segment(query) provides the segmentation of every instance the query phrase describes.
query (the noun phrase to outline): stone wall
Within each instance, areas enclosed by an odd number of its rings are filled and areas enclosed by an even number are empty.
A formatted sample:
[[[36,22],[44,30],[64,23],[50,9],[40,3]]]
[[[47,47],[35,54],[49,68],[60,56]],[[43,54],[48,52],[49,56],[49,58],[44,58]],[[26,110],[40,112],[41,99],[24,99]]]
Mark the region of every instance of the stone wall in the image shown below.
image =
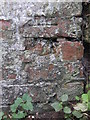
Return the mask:
[[[0,69],[2,76],[0,81],[2,92],[1,96],[2,100],[2,105],[5,107],[13,103],[13,101],[17,96],[21,96],[24,93],[28,92],[32,98],[35,105],[35,111],[42,112],[46,110],[51,110],[50,104],[60,98],[61,95],[65,93],[69,95],[71,101],[75,95],[80,95],[83,91],[83,83],[77,79],[83,77],[83,68],[81,60],[83,56],[83,51],[84,49],[81,38],[82,32],[81,28],[82,22],[81,13],[82,15],[82,3],[75,2],[69,3],[42,3],[38,2],[38,3],[34,2],[32,3],[28,2],[24,2],[20,3],[15,2],[5,3],[5,1],[0,9],[0,38],[1,46],[2,50],[0,54],[2,54],[2,65]]]
[[[90,33],[89,35],[90,31],[90,2],[85,2],[87,3],[83,3],[83,7],[84,5],[83,10],[83,34],[84,32],[83,40],[88,43],[90,43]]]

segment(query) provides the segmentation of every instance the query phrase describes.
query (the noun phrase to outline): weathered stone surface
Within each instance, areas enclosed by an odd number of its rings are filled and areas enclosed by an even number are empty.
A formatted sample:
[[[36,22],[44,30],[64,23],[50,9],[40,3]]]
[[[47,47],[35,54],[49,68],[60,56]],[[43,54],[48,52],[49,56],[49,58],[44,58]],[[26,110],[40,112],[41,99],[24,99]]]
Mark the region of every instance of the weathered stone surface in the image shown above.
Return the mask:
[[[27,91],[32,98],[34,103],[37,103],[37,109],[38,107],[37,111],[35,112],[39,112],[38,110],[41,109],[40,111],[45,109],[45,105],[47,105],[48,111],[51,109],[49,107],[51,103],[58,99],[59,101],[60,96],[64,94],[65,93],[69,95],[70,96],[70,100],[74,98],[74,95],[78,95],[81,94],[81,90],[83,86],[79,83],[78,82],[76,83],[62,84],[62,88],[60,84],[58,84],[58,81],[55,81],[51,83],[49,82],[38,82],[38,84],[31,84],[23,85],[25,84],[21,85],[17,85],[3,86],[3,93],[5,93],[3,97],[4,97],[2,104],[4,105],[11,104],[13,103],[14,99],[18,96],[22,96],[23,93],[27,93]],[[41,105],[43,107],[40,107],[40,103]],[[73,90],[74,88],[74,92]]]
[[[84,49],[83,44],[80,42],[76,42],[78,41],[74,42],[68,41],[65,39],[54,39],[57,41],[55,42],[54,43],[52,39],[52,41],[49,39],[47,39],[51,41],[46,41],[38,42],[31,38],[29,38],[25,40],[25,47],[26,51],[25,49],[23,56],[22,57],[23,62],[34,62],[35,60],[36,58],[37,60],[37,54],[41,56],[42,56],[43,59],[45,54],[47,58],[48,57],[47,59],[51,58],[50,57],[51,54],[53,56],[53,60],[55,57],[55,59],[59,58],[60,61],[64,60],[73,61],[78,60],[79,58],[79,60],[83,57],[83,53]],[[34,54],[33,56],[31,55]]]
[[[36,109],[36,112],[41,112],[50,108],[50,104],[58,99],[64,93],[69,94],[71,101],[73,98],[73,96],[81,94],[83,90],[83,86],[81,82],[77,81],[75,78],[83,77],[83,69],[81,59],[83,56],[83,46],[79,39],[81,36],[82,30],[81,32],[82,17],[81,19],[82,4],[77,2],[77,3],[39,3],[28,3],[30,2],[22,3],[18,3],[11,2],[6,4],[4,2],[2,5],[2,10],[0,7],[0,40],[1,38],[0,46],[2,46],[2,65],[0,69],[2,69],[2,74],[1,81],[0,85],[2,85],[2,105],[8,105],[12,104],[14,100],[17,96],[21,96],[24,93],[28,92],[33,99],[33,103]],[[72,80],[73,77],[76,80]]]
[[[83,55],[84,49],[82,44],[79,42],[73,42],[73,43],[69,41],[67,43],[67,41],[63,43],[61,49],[63,57],[63,60],[68,60],[70,61],[80,59],[84,56]]]
[[[58,17],[53,18],[49,19],[51,18],[42,17],[38,17],[39,20],[37,22],[37,17],[34,17],[36,18],[32,18],[34,19],[30,21],[30,20],[26,23],[24,24],[26,25],[22,25],[24,26],[20,28],[20,33],[21,33],[23,37],[29,37],[36,38],[40,37],[43,38],[58,37],[70,37],[79,38],[81,35],[81,30],[80,25],[81,27],[82,20],[81,18],[77,18],[73,17],[68,19],[69,18],[65,18],[67,19]],[[54,18],[55,19],[56,19],[54,24],[53,22]],[[39,21],[42,20],[44,21]],[[33,26],[32,24],[33,21]],[[48,19],[48,23],[47,21]]]
[[[90,3],[88,2],[84,4],[83,11],[83,15],[84,13],[83,18],[83,31],[84,35],[83,38],[84,36],[83,40],[88,43],[90,43]]]
[[[4,31],[5,30],[11,30],[11,26],[12,22],[9,20],[2,20],[4,19],[0,20],[0,29]]]
[[[53,2],[54,3],[50,2],[39,2],[39,5],[38,2],[20,2],[22,3],[18,2],[20,3],[16,2],[14,3],[12,2],[6,4],[4,3],[5,4],[2,3],[1,11],[1,15],[5,15],[2,17],[9,18],[15,15],[15,14],[18,15],[19,15],[20,21],[21,23],[21,21],[24,22],[24,20],[28,18],[28,17],[37,16],[43,16],[41,15],[46,16],[53,17],[54,15],[54,17],[58,15],[59,16],[65,17],[67,16],[69,17],[74,16],[81,15],[82,9],[82,4],[79,2],[59,2],[61,3]],[[26,16],[27,18],[25,18]],[[22,19],[23,17],[23,20]]]

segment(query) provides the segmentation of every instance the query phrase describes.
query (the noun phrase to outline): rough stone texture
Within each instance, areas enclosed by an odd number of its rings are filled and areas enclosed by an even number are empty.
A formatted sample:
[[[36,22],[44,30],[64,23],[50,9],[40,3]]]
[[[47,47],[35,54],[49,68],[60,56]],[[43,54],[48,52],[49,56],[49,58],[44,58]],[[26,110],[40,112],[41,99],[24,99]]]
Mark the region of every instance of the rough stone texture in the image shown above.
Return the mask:
[[[41,112],[43,110],[47,110],[51,109],[49,104],[60,98],[61,95],[65,93],[69,94],[71,101],[75,95],[81,94],[83,90],[83,86],[82,82],[75,80],[71,80],[74,78],[78,78],[83,77],[83,69],[82,65],[81,60],[83,56],[83,45],[80,40],[81,40],[81,36],[82,32],[81,30],[82,18],[80,17],[82,10],[82,3],[53,3],[16,3],[13,2],[9,3],[2,3],[2,7],[0,9],[0,36],[2,48],[2,76],[1,80],[2,90],[2,106],[12,104],[13,100],[18,96],[20,96],[27,91],[33,99],[35,106],[36,111]]]
[[[35,38],[39,37],[48,38],[55,37],[53,38],[58,37],[73,37],[78,39],[79,37],[80,39],[81,34],[81,30],[80,26],[82,22],[82,19],[80,18],[74,18],[76,17],[68,18],[62,18],[58,17],[58,14],[57,16],[53,18],[53,16],[48,17],[45,16],[44,18],[44,16],[40,17],[35,17],[32,19],[31,17],[31,21],[30,19],[25,25],[24,24],[20,31],[21,34],[23,34],[23,37],[30,37]],[[51,19],[49,18],[51,17]]]
[[[84,2],[83,15],[84,13],[83,18],[83,24],[84,22],[83,28],[84,36],[83,40],[88,43],[90,43],[90,2],[86,2],[85,4]]]

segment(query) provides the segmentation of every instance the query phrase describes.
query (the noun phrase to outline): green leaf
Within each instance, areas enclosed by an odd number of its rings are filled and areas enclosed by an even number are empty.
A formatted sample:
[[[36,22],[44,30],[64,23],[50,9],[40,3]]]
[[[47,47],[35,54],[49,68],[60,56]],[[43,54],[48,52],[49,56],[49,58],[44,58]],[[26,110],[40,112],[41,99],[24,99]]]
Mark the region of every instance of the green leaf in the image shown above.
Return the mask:
[[[26,102],[26,103],[22,105],[23,109],[33,111],[33,106],[31,102]]]
[[[63,116],[66,118],[68,118],[68,115],[66,114]]]
[[[90,84],[87,84],[86,87],[87,89],[90,88]]]
[[[65,119],[68,120],[72,120],[69,118]]]
[[[27,114],[22,111],[18,111],[18,113],[14,113],[13,112],[12,117],[16,119],[16,118],[21,119],[21,118],[25,118],[26,115]]]
[[[13,112],[16,112],[17,106],[14,104],[10,106],[10,110]]]
[[[62,105],[58,102],[55,102],[50,105],[55,109],[56,113],[57,112],[61,110],[62,109]]]
[[[87,117],[85,115],[84,117],[80,118],[80,120],[87,120]]]
[[[20,104],[21,103],[24,101],[19,97],[15,100],[15,105],[18,107]]]
[[[3,116],[3,120],[4,119],[8,120],[6,119],[7,117],[7,115]]]
[[[4,114],[3,112],[0,112],[0,120],[2,120],[2,118]]]
[[[22,96],[22,98],[24,101],[28,101],[32,102],[32,98],[26,93]]]
[[[82,98],[81,96],[83,102],[86,103],[84,102],[88,102],[88,94],[82,94]]]
[[[26,103],[28,107],[28,110],[33,111],[33,106],[31,102],[28,102]]]
[[[19,107],[20,105],[21,107],[26,103],[20,103]]]
[[[13,113],[12,116],[12,118],[17,118],[17,114],[15,113]]]
[[[75,99],[78,101],[81,99],[77,96],[75,96]]]
[[[71,113],[71,109],[70,108],[66,106],[65,108],[64,106],[64,113],[69,114]]]
[[[72,113],[76,118],[80,118],[84,115],[79,111],[77,111],[75,109]]]
[[[17,118],[24,118],[26,114],[22,111],[19,111],[17,115],[20,116]]]
[[[68,100],[68,96],[69,95],[65,94],[61,96],[61,101],[64,102]]]
[[[64,120],[70,119],[72,116],[72,114],[66,114],[65,112],[64,117],[65,118],[67,118]]]
[[[88,111],[90,111],[90,102],[88,102]]]
[[[26,92],[22,97],[23,100],[26,101],[27,101],[28,94]]]
[[[88,97],[88,101],[90,102],[90,89],[87,93]]]
[[[82,110],[80,111],[84,112],[88,110],[88,107],[86,103],[77,103],[74,107],[75,110]]]

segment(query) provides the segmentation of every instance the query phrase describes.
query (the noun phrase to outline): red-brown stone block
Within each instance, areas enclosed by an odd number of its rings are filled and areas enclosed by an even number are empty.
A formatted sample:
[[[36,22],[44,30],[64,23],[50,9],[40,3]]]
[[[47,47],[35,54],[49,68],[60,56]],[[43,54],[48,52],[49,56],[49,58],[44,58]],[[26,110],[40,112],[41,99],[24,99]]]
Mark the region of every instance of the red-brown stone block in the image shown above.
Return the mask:
[[[0,29],[5,30],[7,30],[11,28],[11,21],[9,20],[0,20]]]
[[[61,48],[63,61],[64,60],[72,61],[80,59],[83,57],[83,50],[84,50],[83,46],[81,42],[76,42],[67,41],[63,42]]]
[[[8,77],[8,79],[16,79],[16,74],[9,74]]]

